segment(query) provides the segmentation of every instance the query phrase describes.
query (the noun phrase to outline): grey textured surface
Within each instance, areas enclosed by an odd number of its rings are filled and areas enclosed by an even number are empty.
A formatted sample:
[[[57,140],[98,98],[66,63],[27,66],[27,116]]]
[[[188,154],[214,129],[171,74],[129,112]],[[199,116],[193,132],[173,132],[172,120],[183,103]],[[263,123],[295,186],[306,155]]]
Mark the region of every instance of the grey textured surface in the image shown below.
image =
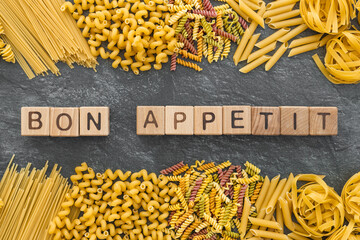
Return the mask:
[[[179,66],[175,74],[169,71],[169,64],[165,65],[162,71],[150,71],[136,76],[118,69],[112,69],[109,61],[101,61],[96,74],[91,70],[77,67],[73,70],[59,64],[63,76],[57,77],[51,75],[28,80],[19,66],[0,62],[0,177],[13,153],[16,154],[16,162],[23,166],[30,161],[37,167],[41,167],[49,159],[50,164],[59,163],[63,168],[62,173],[69,177],[73,172],[74,167],[85,161],[97,171],[102,171],[107,168],[118,168],[135,171],[144,168],[150,171],[156,171],[182,160],[191,163],[198,159],[217,162],[229,160],[239,164],[249,160],[263,169],[263,173],[272,176],[280,173],[283,177],[291,172],[298,173],[315,173],[327,175],[326,181],[338,191],[352,174],[359,171],[360,147],[360,86],[337,86],[330,83],[324,78],[311,59],[312,52],[288,59],[284,57],[269,73],[260,68],[246,75],[240,73],[230,58],[211,65],[203,62],[204,71],[199,73]],[[243,136],[136,136],[136,105],[227,105],[229,104],[241,105],[246,104],[261,106],[301,105],[308,106],[339,106],[339,135],[335,137],[267,137]],[[107,106],[111,107],[111,135],[107,137],[55,138],[45,137],[20,137],[20,110],[22,106]],[[323,56],[324,50],[318,50]]]

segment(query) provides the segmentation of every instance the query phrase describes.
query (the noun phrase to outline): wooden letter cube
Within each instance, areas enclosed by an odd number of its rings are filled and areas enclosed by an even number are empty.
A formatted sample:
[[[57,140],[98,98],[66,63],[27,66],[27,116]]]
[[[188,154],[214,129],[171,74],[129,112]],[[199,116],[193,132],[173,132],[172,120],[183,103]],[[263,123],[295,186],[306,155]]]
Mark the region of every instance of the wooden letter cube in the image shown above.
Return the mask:
[[[137,109],[137,135],[164,135],[165,133],[165,107],[163,106],[138,106]]]
[[[226,135],[251,135],[251,107],[249,106],[223,106],[223,134]]]
[[[110,131],[110,129],[109,124],[110,126],[109,111],[110,113],[109,107],[80,107],[80,136],[108,136]]]
[[[337,135],[338,133],[338,108],[336,107],[310,107],[310,135],[315,136],[324,136]]]
[[[197,135],[222,135],[222,107],[220,106],[195,106],[194,109],[194,134]]]
[[[166,106],[165,109],[165,116],[166,120],[165,125],[165,134],[168,135],[193,135],[194,133],[194,107],[190,106]]]
[[[280,135],[280,108],[278,107],[252,107],[252,134],[255,135],[271,135],[273,136]]]
[[[55,137],[78,137],[79,135],[79,108],[51,108],[50,113],[50,136]]]
[[[282,106],[284,107],[280,107],[281,115],[281,135],[298,136],[304,136],[309,135],[309,107],[302,107]]]
[[[21,110],[21,135],[24,136],[49,136],[50,134],[50,107],[22,107]]]

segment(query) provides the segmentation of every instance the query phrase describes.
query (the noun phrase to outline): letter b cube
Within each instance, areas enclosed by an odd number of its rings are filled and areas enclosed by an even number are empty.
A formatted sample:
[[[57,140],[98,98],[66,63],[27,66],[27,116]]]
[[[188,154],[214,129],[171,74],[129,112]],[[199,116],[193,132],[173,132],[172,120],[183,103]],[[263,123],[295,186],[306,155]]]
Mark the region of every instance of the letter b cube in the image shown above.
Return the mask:
[[[49,122],[50,116],[50,107],[22,107],[21,110],[21,135],[24,136],[49,136],[50,134],[50,126]]]

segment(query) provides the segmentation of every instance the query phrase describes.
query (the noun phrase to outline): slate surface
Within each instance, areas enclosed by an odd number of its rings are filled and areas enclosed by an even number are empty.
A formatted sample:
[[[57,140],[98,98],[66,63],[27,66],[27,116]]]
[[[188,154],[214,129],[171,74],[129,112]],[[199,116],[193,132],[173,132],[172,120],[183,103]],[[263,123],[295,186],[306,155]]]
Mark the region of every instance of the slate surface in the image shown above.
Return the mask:
[[[58,77],[51,75],[28,80],[19,66],[0,62],[0,175],[1,177],[12,154],[16,154],[16,161],[22,168],[28,162],[32,162],[37,167],[42,167],[47,159],[51,165],[58,163],[63,167],[62,173],[68,177],[73,173],[74,167],[85,161],[97,171],[103,171],[107,168],[137,171],[144,168],[150,171],[157,171],[182,160],[191,164],[197,159],[220,162],[226,160],[231,160],[237,164],[250,161],[262,168],[264,174],[274,176],[279,173],[284,177],[290,173],[315,173],[327,175],[326,181],[338,191],[350,176],[360,170],[360,125],[360,86],[337,86],[328,82],[313,63],[311,53],[291,58],[283,58],[269,73],[260,68],[246,75],[240,73],[233,63],[231,58],[211,65],[202,62],[203,72],[198,73],[180,66],[175,73],[169,72],[169,64],[165,65],[163,71],[151,71],[137,76],[119,69],[112,69],[110,61],[101,61],[96,73],[91,70],[77,67],[73,70],[59,63],[62,75]],[[339,106],[339,137],[267,137],[243,136],[136,136],[136,105],[228,105],[230,104],[240,105],[245,104],[260,106],[302,105],[307,106]],[[111,133],[109,137],[55,138],[45,137],[20,137],[20,110],[22,106],[111,106]],[[323,56],[325,50],[321,49],[317,51]]]

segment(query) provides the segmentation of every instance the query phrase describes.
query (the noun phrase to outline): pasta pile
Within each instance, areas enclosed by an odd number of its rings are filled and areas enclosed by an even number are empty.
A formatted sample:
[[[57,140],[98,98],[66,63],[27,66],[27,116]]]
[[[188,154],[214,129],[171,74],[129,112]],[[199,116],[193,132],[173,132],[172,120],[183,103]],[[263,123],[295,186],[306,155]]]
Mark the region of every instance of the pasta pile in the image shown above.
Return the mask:
[[[254,5],[254,1],[239,0],[240,7],[235,4],[230,4],[233,9],[246,19],[252,22],[246,30],[235,53],[233,58],[235,65],[246,60],[248,63],[239,70],[243,73],[247,73],[265,63],[265,70],[269,71],[284,54],[290,48],[289,57],[295,56],[325,46],[328,42],[327,49],[330,56],[326,58],[327,69],[332,74],[325,74],[324,67],[322,70],[329,80],[335,83],[357,83],[360,78],[357,70],[358,66],[356,47],[358,43],[354,36],[352,36],[352,42],[344,46],[352,45],[349,49],[351,57],[349,57],[346,51],[340,52],[333,49],[344,49],[342,44],[340,48],[335,42],[329,42],[333,37],[333,35],[323,35],[326,34],[337,34],[349,28],[351,19],[355,17],[355,2],[351,0],[337,1],[339,0],[282,0],[269,2],[266,6],[261,0],[255,2],[261,5]],[[264,39],[259,40],[261,34],[254,34],[258,25],[262,25],[264,21],[270,28],[278,30]],[[291,40],[309,28],[314,30],[320,33],[318,34]],[[300,1],[300,9],[294,9],[298,1]],[[226,0],[229,4],[234,0]],[[318,58],[316,62],[321,62]]]
[[[315,31],[320,33],[333,34],[337,34],[349,28],[351,24],[351,19],[355,18],[355,0],[300,0],[300,9],[301,15],[308,27]]]
[[[301,230],[294,228],[296,233],[305,237],[318,238],[331,235],[332,234],[343,225],[345,213],[343,203],[341,197],[331,188],[324,182],[320,176],[309,174],[295,176],[292,186],[291,197],[294,215],[302,228]],[[298,188],[297,184],[299,180],[309,182],[299,188]]]
[[[13,1],[2,0],[0,4],[0,19],[5,35],[2,36],[5,42],[10,45],[17,61],[30,79],[38,75],[47,73],[49,71],[57,75],[61,73],[55,64],[60,61],[66,63],[71,67],[75,63],[94,69],[97,63],[95,58],[91,54],[90,49],[85,41],[76,25],[76,23],[68,13],[64,13],[59,10],[64,0],[11,0]],[[2,55],[9,59],[12,59],[9,46]]]
[[[67,182],[60,174],[56,164],[48,177],[45,175],[48,168],[47,163],[42,170],[31,169],[31,164],[17,172],[18,165],[12,163],[13,158],[8,166],[0,183],[0,197],[2,204],[0,202],[0,239],[15,240],[26,240],[30,239],[43,240],[48,240],[52,239],[47,233],[49,223],[60,209],[60,205],[65,199],[65,194],[68,193],[70,187]]]
[[[209,63],[216,62],[228,57],[231,46],[231,42],[239,43],[244,31],[248,26],[246,21],[235,12],[228,3],[214,7],[209,0],[183,0],[171,0],[168,5],[171,12],[178,11],[173,17],[179,18],[178,22],[174,23],[179,42],[178,46],[180,50],[175,53],[172,57],[170,70],[175,72],[177,63],[178,64],[192,68],[198,71],[203,70],[197,64],[179,59],[178,57],[188,58],[197,62],[201,62],[203,57],[207,58]],[[232,0],[231,4],[239,5]]]
[[[176,185],[169,183],[167,178],[163,176],[158,177],[153,173],[148,174],[146,170],[134,173],[128,171],[124,173],[120,170],[113,172],[109,169],[102,174],[96,173],[84,163],[80,166],[75,168],[76,175],[71,176],[71,180],[74,185],[70,193],[65,196],[66,200],[61,205],[62,209],[50,224],[49,233],[53,234],[53,239],[88,239],[92,240],[101,239],[113,239],[117,240],[124,239],[145,239],[149,240],[154,239],[172,239],[171,231],[165,228],[168,226],[167,218],[169,215],[168,209],[170,205],[176,205],[178,201],[176,195]]]
[[[353,30],[348,30],[343,32],[334,38],[328,41],[326,46],[325,67],[317,54],[313,56],[313,58],[321,71],[327,79],[333,83],[338,84],[355,84],[360,82],[360,62],[359,64],[360,56],[360,32]]]
[[[345,185],[342,192],[342,198],[345,206],[346,212],[346,219],[350,222],[354,222],[359,228],[360,226],[360,203],[359,199],[360,193],[360,172],[350,178]]]
[[[168,62],[168,56],[173,54],[177,46],[177,41],[175,37],[175,29],[169,25],[177,21],[177,15],[172,16],[169,11],[168,7],[163,0],[143,0],[122,1],[113,0],[112,2],[99,0],[95,1],[85,1],[77,0],[74,5],[67,1],[62,7],[63,11],[67,10],[71,12],[73,16],[77,21],[77,25],[82,29],[83,36],[87,38],[92,53],[94,57],[99,56],[104,59],[110,58],[113,62],[112,67],[117,69],[120,65],[124,71],[129,71],[130,68],[136,75],[141,71],[147,71],[151,69],[153,64],[154,69],[159,70],[162,68],[162,64]],[[83,11],[88,11],[88,16],[83,15]]]
[[[321,44],[325,45],[327,39],[321,40],[322,35],[316,35],[294,40],[289,45],[289,41],[309,28],[301,17],[299,9],[293,9],[295,5],[299,0],[288,0],[270,1],[267,5],[261,1],[257,1],[261,5],[257,7],[247,1],[241,1],[240,6],[243,6],[245,17],[248,16],[248,19],[252,20],[250,26],[245,32],[233,57],[235,65],[243,61],[247,61],[247,65],[243,66],[239,71],[243,73],[247,73],[265,63],[265,70],[269,71],[284,54],[290,48],[289,58],[290,57],[318,48]],[[259,24],[262,26],[264,21],[270,28],[277,30],[275,33],[259,41],[260,34],[254,34]],[[238,7],[232,5],[236,11]],[[253,12],[258,9],[257,13]],[[230,2],[233,0],[226,0]]]
[[[192,166],[184,165],[182,162],[176,165],[162,171],[163,174],[173,176],[168,176],[169,181],[175,181],[179,183],[176,192],[176,199],[179,199],[179,203],[170,205],[169,210],[171,212],[169,220],[170,229],[175,229],[175,237],[182,240],[191,239],[217,239],[222,236],[222,239],[236,239],[243,238],[251,225],[251,223],[258,224],[256,217],[258,213],[258,209],[255,204],[261,205],[264,198],[262,194],[260,198],[259,192],[263,183],[263,178],[259,175],[261,170],[247,161],[245,171],[238,165],[232,165],[229,161],[216,165],[212,162],[206,164],[198,161]]]

